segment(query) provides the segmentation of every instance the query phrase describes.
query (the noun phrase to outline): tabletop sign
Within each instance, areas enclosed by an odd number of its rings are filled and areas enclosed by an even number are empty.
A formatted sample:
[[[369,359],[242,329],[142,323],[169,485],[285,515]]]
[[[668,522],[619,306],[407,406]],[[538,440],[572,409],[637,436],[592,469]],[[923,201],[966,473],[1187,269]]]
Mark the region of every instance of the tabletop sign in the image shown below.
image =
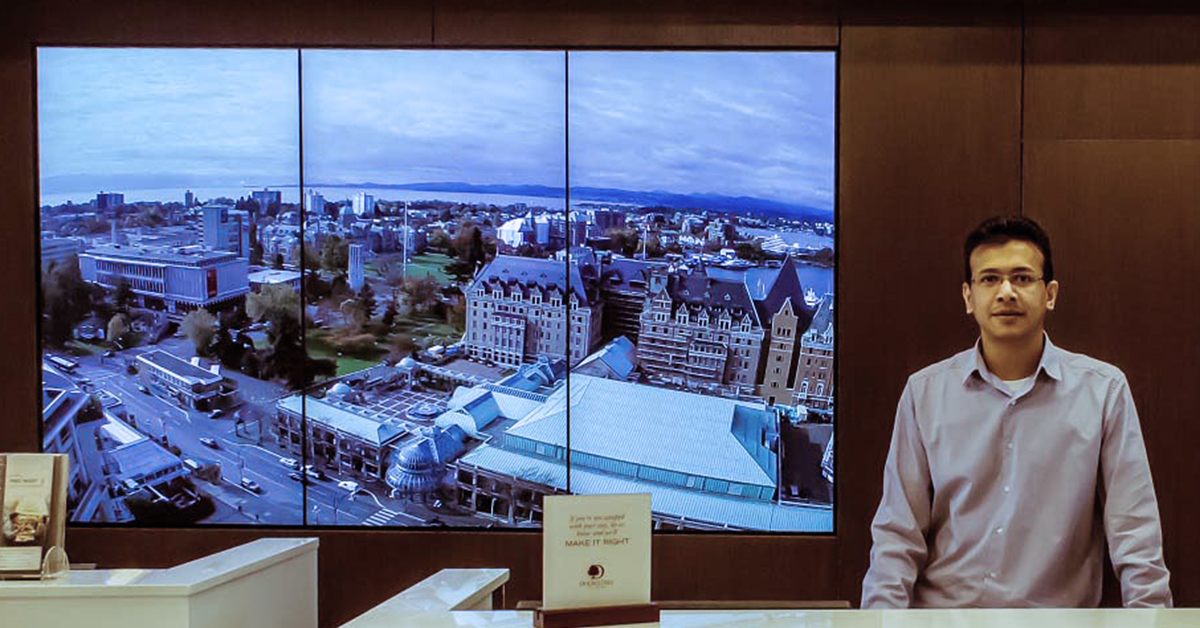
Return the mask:
[[[549,611],[595,607],[619,607],[649,604],[651,581],[651,501],[649,493],[621,495],[575,495],[547,496],[544,501],[543,552],[544,570],[543,609]]]

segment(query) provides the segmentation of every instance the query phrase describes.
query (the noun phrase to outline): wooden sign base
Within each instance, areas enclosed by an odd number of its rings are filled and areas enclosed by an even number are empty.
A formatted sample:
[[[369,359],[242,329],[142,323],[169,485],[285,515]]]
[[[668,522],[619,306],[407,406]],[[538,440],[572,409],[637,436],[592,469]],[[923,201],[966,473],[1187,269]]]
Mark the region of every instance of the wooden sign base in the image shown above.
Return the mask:
[[[660,609],[656,603],[564,609],[534,609],[534,627],[539,628],[575,628],[585,626],[604,626],[643,623],[654,623],[659,621]]]

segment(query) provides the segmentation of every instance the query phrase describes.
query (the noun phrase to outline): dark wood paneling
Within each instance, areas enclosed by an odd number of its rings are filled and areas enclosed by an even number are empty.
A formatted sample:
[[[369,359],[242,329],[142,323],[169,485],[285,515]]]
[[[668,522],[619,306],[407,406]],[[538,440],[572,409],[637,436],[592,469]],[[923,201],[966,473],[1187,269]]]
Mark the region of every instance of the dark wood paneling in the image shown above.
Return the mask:
[[[962,238],[987,215],[1019,212],[1020,29],[1016,15],[988,26],[936,27],[860,26],[850,19],[843,25],[840,100],[838,387],[837,484],[840,596],[858,602],[861,580],[869,563],[869,524],[877,505],[896,404],[908,374],[970,345],[977,333],[961,302]]]
[[[1138,409],[1158,496],[1165,541],[1165,554],[1177,606],[1200,605],[1200,541],[1195,534],[1195,514],[1200,511],[1200,496],[1194,488],[1200,476],[1193,445],[1200,440],[1200,423],[1196,419],[1200,389],[1195,383],[1200,356],[1200,330],[1195,313],[1200,307],[1200,294],[1193,287],[1200,272],[1200,179],[1200,141],[1058,141],[1026,143],[1025,196],[1027,214],[1042,223],[1054,237],[1056,272],[1062,285],[1057,309],[1050,318],[1050,331],[1059,344],[1120,366],[1128,376]]]
[[[674,600],[696,599],[705,600],[766,599],[773,600],[823,600],[844,599],[837,589],[836,567],[837,549],[834,537],[720,535],[659,534],[653,538],[653,599]]]
[[[1200,139],[1200,36],[1200,15],[1090,15],[1032,12],[1026,22],[1026,65],[1025,138],[1030,139],[1146,139],[1179,138]]]
[[[17,0],[29,6],[28,24],[35,42],[47,44],[116,45],[180,45],[281,46],[304,45],[401,46],[430,45],[432,32],[432,2],[395,2],[360,0],[341,0],[337,2],[212,0],[204,2],[160,2],[155,0],[85,1],[53,0],[35,1]]]
[[[829,0],[799,3],[750,2],[731,5],[680,0],[641,1],[635,0],[536,0],[517,3],[501,0],[443,0],[438,2],[435,17],[435,40],[438,45],[561,46],[618,46],[651,47],[708,46],[798,47],[832,46],[837,44],[837,23],[836,2]]]
[[[0,451],[37,451],[39,408],[37,338],[34,332],[37,318],[36,280],[39,264],[36,250],[37,214],[34,190],[34,149],[33,70],[23,4],[19,4],[11,11],[15,20],[0,26],[0,145],[5,148],[0,163],[0,213],[3,218],[0,234],[4,244],[0,248],[0,268],[7,269],[4,285],[5,295],[0,301],[0,342],[0,392],[5,400],[5,412],[0,413]]]

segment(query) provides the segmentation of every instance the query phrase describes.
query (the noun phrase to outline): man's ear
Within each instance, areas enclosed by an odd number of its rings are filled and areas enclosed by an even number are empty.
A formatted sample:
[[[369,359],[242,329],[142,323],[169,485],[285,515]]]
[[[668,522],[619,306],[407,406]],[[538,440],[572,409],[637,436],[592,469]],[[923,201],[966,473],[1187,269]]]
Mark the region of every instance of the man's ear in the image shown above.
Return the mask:
[[[971,296],[971,291],[970,284],[965,281],[962,285],[962,293],[966,309],[966,313],[969,315],[973,315],[974,309],[970,296]]]
[[[1059,284],[1056,279],[1046,284],[1047,296],[1047,310],[1054,310],[1055,305],[1058,294]]]

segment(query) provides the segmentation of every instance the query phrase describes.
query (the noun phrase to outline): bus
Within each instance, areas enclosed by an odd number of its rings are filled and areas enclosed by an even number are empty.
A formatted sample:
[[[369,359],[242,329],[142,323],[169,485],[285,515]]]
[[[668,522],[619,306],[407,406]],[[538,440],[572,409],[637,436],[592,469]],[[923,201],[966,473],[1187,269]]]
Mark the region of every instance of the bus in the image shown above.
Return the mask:
[[[52,365],[68,373],[74,373],[79,365],[77,362],[58,356],[50,356],[48,360]]]

